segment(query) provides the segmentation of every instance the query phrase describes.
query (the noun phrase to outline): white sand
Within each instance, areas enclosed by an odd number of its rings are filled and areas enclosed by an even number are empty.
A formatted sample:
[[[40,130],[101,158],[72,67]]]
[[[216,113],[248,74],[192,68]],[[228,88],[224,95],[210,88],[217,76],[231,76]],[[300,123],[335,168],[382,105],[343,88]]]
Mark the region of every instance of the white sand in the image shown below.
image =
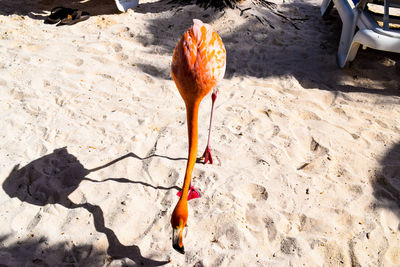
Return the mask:
[[[241,16],[239,9],[222,12],[204,10],[193,5],[181,6],[166,2],[141,2],[135,11],[119,14],[112,1],[74,2],[73,6],[90,12],[94,17],[72,26],[59,27],[44,24],[41,15],[53,7],[70,1],[35,1],[29,6],[23,1],[3,0],[0,15],[0,180],[0,263],[9,266],[132,266],[137,265],[204,266],[397,266],[400,261],[400,63],[398,55],[369,50],[360,51],[350,69],[341,70],[336,66],[335,57],[340,30],[340,19],[334,10],[326,21],[319,17],[319,1],[277,1],[279,11],[292,19],[298,29],[266,8],[253,6]],[[214,165],[195,164],[194,184],[202,193],[202,198],[190,201],[188,229],[184,239],[186,255],[179,254],[172,249],[170,218],[185,171],[187,146],[184,104],[170,76],[169,70],[173,48],[183,32],[191,26],[193,17],[210,23],[221,36],[227,49],[227,71],[216,105],[212,142]],[[211,101],[208,95],[200,106],[199,157],[205,147]],[[267,19],[274,29],[260,23],[254,15]]]

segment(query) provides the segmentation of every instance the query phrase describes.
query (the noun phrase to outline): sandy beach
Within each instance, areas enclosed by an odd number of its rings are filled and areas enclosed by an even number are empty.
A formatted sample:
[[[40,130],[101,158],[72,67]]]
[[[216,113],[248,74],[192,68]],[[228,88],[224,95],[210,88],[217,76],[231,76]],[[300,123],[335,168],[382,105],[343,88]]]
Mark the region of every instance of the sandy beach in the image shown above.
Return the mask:
[[[349,68],[339,69],[335,60],[341,28],[340,16],[334,9],[325,20],[320,17],[320,0],[277,0],[274,7],[245,1],[238,8],[221,11],[162,1],[140,1],[138,7],[125,13],[118,12],[113,0],[67,1],[45,0],[2,0],[0,17],[0,266],[398,266],[400,262],[400,55],[371,50],[361,50]],[[192,24],[194,17],[210,24],[220,34],[227,51],[226,75],[220,85],[214,114],[211,143],[214,165],[196,163],[192,182],[200,191],[201,197],[190,201],[188,226],[184,236],[186,255],[181,255],[172,248],[170,219],[185,172],[188,146],[185,105],[169,73],[173,50],[180,37]],[[43,23],[52,8],[60,5],[87,11],[91,14],[89,19],[70,26],[59,26]],[[211,98],[207,95],[199,107],[199,158],[207,142]]]

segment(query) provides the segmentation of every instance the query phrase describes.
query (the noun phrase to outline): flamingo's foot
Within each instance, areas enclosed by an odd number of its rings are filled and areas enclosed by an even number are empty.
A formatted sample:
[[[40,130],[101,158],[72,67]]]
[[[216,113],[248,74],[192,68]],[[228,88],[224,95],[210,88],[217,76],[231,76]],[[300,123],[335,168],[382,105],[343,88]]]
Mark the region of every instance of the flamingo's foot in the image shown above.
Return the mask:
[[[211,164],[213,164],[213,160],[211,155],[211,151],[209,146],[207,146],[201,158],[202,161],[203,159],[203,164],[207,164],[209,162]]]
[[[199,192],[192,186],[190,186],[188,196],[188,200],[199,198],[200,196]],[[176,195],[180,197],[182,193],[182,191],[179,191]]]

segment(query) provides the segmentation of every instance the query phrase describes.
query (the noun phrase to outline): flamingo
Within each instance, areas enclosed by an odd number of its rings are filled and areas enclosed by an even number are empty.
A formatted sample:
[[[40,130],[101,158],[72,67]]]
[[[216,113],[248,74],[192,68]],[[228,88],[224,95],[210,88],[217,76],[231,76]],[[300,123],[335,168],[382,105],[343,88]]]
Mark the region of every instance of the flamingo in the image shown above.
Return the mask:
[[[183,186],[181,191],[179,200],[175,207],[171,217],[171,225],[173,229],[172,242],[174,249],[183,254],[184,254],[183,238],[183,230],[186,225],[188,218],[188,200],[199,197],[199,195],[195,188],[191,185],[191,178],[197,155],[198,135],[198,112],[200,103],[204,97],[213,89],[210,125],[207,145],[203,156],[206,164],[209,159],[212,164],[212,159],[210,149],[210,137],[213,109],[217,94],[216,84],[223,78],[225,73],[226,61],[226,54],[224,45],[219,35],[208,25],[197,19],[193,19],[193,26],[184,33],[174,50],[171,67],[171,75],[185,103],[187,118],[189,148],[188,149],[188,157]]]

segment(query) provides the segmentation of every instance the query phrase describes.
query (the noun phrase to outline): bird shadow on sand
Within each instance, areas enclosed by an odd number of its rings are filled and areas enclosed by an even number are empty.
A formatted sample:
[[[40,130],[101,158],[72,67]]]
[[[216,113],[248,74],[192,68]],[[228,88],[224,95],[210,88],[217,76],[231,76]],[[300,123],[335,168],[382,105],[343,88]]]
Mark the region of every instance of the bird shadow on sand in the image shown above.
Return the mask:
[[[391,147],[380,161],[381,169],[377,171],[372,179],[373,194],[376,200],[375,205],[376,208],[384,208],[393,211],[397,216],[400,220],[400,142]]]
[[[387,96],[400,96],[400,55],[396,54],[369,49],[365,50],[360,49],[356,58],[349,68],[341,69],[336,65],[336,56],[341,30],[341,20],[335,8],[324,19],[320,17],[320,7],[308,2],[297,2],[278,4],[275,9],[253,6],[249,9],[236,9],[229,12],[236,12],[247,21],[236,27],[234,22],[224,15],[227,10],[222,11],[211,9],[205,10],[195,5],[179,6],[163,1],[163,7],[156,7],[154,3],[142,3],[135,12],[142,13],[159,13],[163,12],[163,16],[155,16],[146,27],[149,34],[141,36],[141,42],[145,45],[153,46],[162,53],[171,54],[181,36],[192,24],[192,19],[197,18],[207,23],[223,25],[224,29],[220,34],[224,42],[227,53],[227,66],[225,78],[250,76],[260,78],[293,76],[304,88],[325,90],[336,94],[340,93],[357,92]],[[165,78],[165,73],[169,73],[168,69],[156,71],[153,66],[152,71],[152,75],[160,73],[160,78]],[[164,13],[165,5],[170,7],[169,13]]]
[[[90,173],[100,170],[127,158],[132,157],[141,160],[145,160],[154,157],[160,157],[172,160],[187,160],[184,158],[174,158],[153,154],[143,158],[133,153],[129,153],[102,166],[89,170],[84,167],[75,156],[69,153],[65,147],[56,150],[52,153],[35,160],[23,167],[16,165],[3,183],[3,190],[12,198],[17,197],[20,201],[39,206],[44,206],[50,204],[58,204],[70,209],[83,208],[93,215],[94,226],[97,231],[106,235],[109,246],[107,252],[108,256],[115,259],[129,258],[139,265],[150,266],[159,266],[168,263],[168,261],[158,261],[143,257],[138,246],[134,245],[126,246],[121,243],[112,229],[106,227],[104,220],[104,215],[102,210],[99,206],[89,203],[81,203],[77,204],[70,200],[69,195],[78,188],[79,184],[83,181],[87,181],[99,183],[106,181],[113,181],[123,183],[128,183],[139,184],[159,190],[181,190],[176,186],[156,186],[140,181],[133,181],[126,178],[108,178],[102,181],[96,181],[86,177]],[[30,255],[31,258],[40,257],[40,255]],[[36,249],[31,252],[35,253]]]
[[[33,0],[29,1],[21,0],[2,0],[1,2],[0,15],[16,15],[27,16],[34,19],[44,20],[48,16],[50,11],[55,7],[62,6],[77,9],[88,12],[93,16],[99,15],[118,14],[120,13],[117,8],[114,0],[90,0],[86,1],[74,0]]]
[[[48,241],[46,237],[42,236],[34,236],[9,244],[0,248],[0,266],[108,266],[104,263],[110,263],[112,260],[101,251],[97,250],[90,245],[76,245],[71,242],[61,242],[51,246],[48,246]],[[7,242],[11,235],[0,236],[0,244]]]

